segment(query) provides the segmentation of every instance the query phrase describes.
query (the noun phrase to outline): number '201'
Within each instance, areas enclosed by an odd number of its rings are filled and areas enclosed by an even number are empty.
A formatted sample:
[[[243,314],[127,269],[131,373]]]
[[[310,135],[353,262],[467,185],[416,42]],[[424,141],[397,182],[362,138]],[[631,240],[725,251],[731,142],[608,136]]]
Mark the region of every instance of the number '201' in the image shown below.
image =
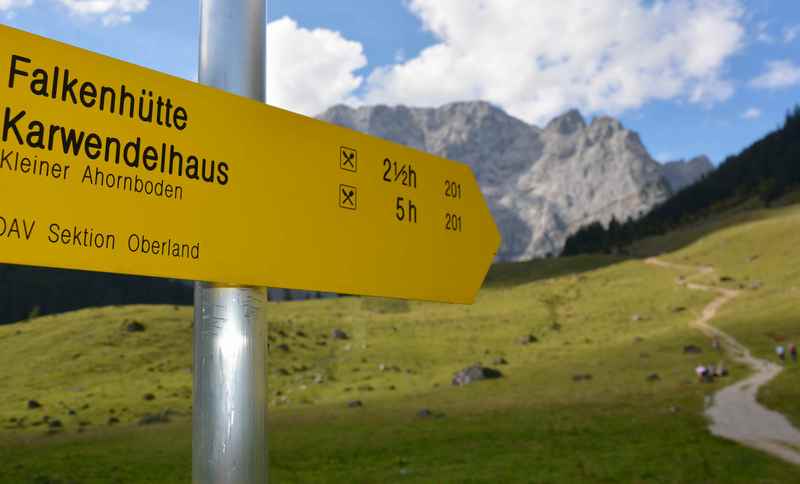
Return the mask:
[[[454,181],[445,180],[445,189],[444,196],[449,198],[453,198],[460,199],[462,194],[461,184]]]
[[[461,232],[463,227],[462,222],[462,217],[456,214],[446,213],[445,216],[445,230],[459,232]]]

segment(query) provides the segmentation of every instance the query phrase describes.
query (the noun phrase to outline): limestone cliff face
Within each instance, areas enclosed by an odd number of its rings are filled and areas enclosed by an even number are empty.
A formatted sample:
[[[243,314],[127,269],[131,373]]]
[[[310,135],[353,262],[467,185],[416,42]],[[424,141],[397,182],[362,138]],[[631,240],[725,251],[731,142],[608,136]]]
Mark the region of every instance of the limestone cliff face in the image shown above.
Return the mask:
[[[474,172],[503,236],[503,243],[497,258],[501,260],[522,260],[560,253],[567,236],[581,226],[596,220],[606,223],[615,217],[620,220],[638,216],[669,197],[672,193],[662,171],[662,166],[651,158],[635,132],[626,129],[615,119],[608,117],[596,118],[588,125],[578,111],[570,111],[554,119],[543,128],[529,125],[486,102],[452,103],[438,108],[418,108],[377,106],[353,108],[341,105],[330,108],[318,118],[468,164]]]

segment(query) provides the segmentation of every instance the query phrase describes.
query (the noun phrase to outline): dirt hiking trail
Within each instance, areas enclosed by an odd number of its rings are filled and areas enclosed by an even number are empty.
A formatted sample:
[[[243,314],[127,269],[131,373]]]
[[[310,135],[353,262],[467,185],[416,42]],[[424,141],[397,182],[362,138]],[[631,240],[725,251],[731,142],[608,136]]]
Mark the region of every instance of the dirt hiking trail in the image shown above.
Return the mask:
[[[705,411],[711,422],[709,427],[712,434],[738,442],[749,447],[761,450],[794,464],[800,465],[800,431],[792,426],[786,417],[759,404],[756,399],[758,389],[780,373],[783,369],[780,365],[752,356],[749,350],[731,336],[709,324],[721,307],[738,296],[740,291],[703,285],[689,282],[692,278],[713,273],[713,267],[698,267],[675,264],[654,258],[649,258],[645,262],[650,265],[674,269],[693,271],[693,275],[678,279],[678,284],[693,290],[712,291],[720,294],[704,308],[700,317],[689,325],[700,330],[708,337],[716,337],[726,351],[735,361],[743,363],[750,367],[754,373],[750,377],[723,388],[715,393]]]

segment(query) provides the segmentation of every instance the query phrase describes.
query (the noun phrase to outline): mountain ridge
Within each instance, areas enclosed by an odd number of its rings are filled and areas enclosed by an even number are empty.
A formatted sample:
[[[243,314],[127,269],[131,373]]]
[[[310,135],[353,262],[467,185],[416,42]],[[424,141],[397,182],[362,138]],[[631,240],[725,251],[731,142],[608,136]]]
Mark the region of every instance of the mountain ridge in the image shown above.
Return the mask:
[[[669,198],[673,192],[660,164],[650,156],[637,133],[624,127],[620,121],[609,116],[597,116],[588,124],[580,111],[573,109],[553,119],[542,128],[512,117],[487,101],[453,102],[436,108],[379,105],[355,107],[335,105],[317,117],[323,120],[464,163],[472,168],[503,236],[503,241],[497,260],[514,261],[560,254],[567,237],[587,223],[597,221],[607,225],[612,219],[623,220],[638,217]]]
[[[687,160],[683,159],[674,161],[670,161],[662,163],[664,175],[670,185],[673,192],[677,192],[689,186],[713,170],[714,166],[709,158],[705,155],[701,155]]]
[[[574,255],[587,253],[627,251],[638,242],[652,236],[664,234],[686,225],[695,224],[721,213],[760,206],[769,207],[776,205],[797,203],[800,198],[800,165],[797,161],[800,150],[800,105],[796,105],[786,116],[783,126],[767,134],[737,154],[727,157],[716,169],[677,192],[665,202],[655,207],[642,218],[604,227],[594,223],[588,223],[567,239],[562,255]],[[695,163],[703,164],[705,160],[699,160]]]

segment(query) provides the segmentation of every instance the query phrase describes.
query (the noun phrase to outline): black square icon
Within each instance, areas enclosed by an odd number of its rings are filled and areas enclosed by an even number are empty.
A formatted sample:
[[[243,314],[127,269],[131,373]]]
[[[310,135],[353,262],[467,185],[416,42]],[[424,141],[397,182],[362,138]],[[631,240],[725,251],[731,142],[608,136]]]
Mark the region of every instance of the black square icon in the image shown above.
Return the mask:
[[[356,172],[357,170],[357,160],[358,162],[357,150],[343,146],[340,146],[340,168],[347,171]]]
[[[339,207],[352,210],[356,210],[357,206],[357,189],[356,187],[340,184],[339,187]]]

